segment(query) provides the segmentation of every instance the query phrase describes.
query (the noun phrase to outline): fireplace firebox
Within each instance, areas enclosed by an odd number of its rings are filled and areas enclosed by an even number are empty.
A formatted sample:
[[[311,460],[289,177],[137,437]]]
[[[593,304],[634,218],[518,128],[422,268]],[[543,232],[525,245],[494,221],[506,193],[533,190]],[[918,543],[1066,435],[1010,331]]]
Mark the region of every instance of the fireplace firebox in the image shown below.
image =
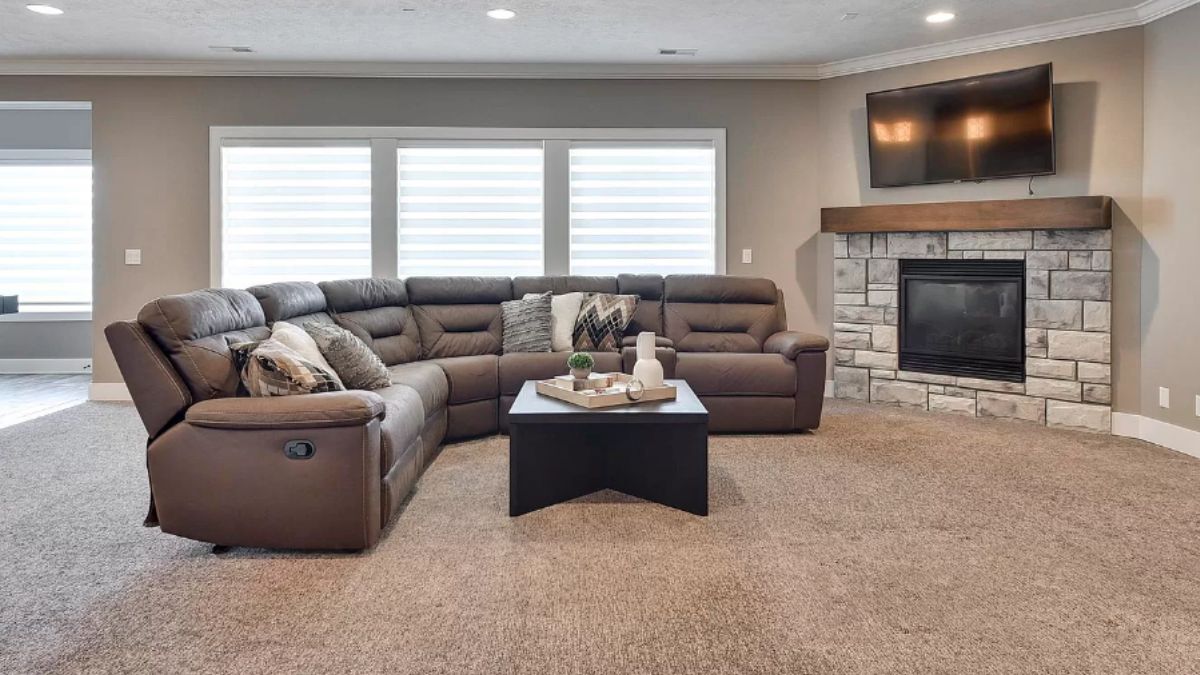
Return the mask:
[[[916,260],[904,259],[899,265],[899,366],[901,370],[1022,382],[1025,378],[1025,260],[944,259]]]

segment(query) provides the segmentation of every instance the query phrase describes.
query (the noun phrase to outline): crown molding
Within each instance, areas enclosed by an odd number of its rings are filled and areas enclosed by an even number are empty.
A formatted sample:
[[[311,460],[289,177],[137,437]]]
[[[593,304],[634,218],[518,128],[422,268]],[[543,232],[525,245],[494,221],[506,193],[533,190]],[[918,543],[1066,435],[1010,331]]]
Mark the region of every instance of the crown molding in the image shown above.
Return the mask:
[[[83,76],[198,76],[383,78],[516,79],[642,79],[819,80],[1103,32],[1145,25],[1193,5],[1200,0],[1148,0],[1134,7],[917,47],[814,65],[797,64],[733,65],[705,64],[534,64],[409,63],[215,60],[178,61],[150,60],[19,59],[0,61],[0,75]]]

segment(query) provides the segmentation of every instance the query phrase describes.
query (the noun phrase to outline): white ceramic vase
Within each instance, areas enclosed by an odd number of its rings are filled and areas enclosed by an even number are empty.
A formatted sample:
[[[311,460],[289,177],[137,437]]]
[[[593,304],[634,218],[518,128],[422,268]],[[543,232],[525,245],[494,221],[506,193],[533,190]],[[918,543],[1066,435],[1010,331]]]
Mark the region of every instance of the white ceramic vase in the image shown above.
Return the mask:
[[[632,377],[640,381],[646,388],[661,387],[664,382],[664,373],[662,364],[658,361],[655,355],[656,335],[652,332],[640,332],[636,342],[636,350],[637,358],[632,371]]]

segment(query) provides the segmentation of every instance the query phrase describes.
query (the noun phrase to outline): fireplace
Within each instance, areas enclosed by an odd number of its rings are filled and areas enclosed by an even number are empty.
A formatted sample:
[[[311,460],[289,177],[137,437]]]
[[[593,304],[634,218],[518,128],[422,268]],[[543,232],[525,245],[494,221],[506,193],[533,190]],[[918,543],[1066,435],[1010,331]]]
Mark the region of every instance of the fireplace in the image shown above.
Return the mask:
[[[903,259],[899,266],[899,366],[900,370],[1021,382],[1025,380],[1025,260],[941,259]]]

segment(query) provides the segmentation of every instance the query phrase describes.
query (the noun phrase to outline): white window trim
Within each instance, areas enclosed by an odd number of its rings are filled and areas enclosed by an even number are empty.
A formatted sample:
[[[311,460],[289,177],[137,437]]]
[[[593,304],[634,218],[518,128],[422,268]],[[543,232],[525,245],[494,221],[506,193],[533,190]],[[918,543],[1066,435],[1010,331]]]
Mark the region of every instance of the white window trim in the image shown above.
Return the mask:
[[[34,165],[51,163],[92,164],[92,154],[90,149],[0,149],[0,163],[9,164],[29,164]],[[22,310],[12,314],[0,314],[0,323],[29,323],[83,321],[92,321],[92,311],[57,311],[49,309],[50,305],[38,305],[47,309],[31,310]],[[41,105],[33,103],[25,104],[10,102],[6,104],[0,104],[0,109],[90,109],[90,104],[86,104],[88,108],[65,108],[59,103]]]
[[[545,275],[566,275],[569,264],[569,192],[564,184],[555,188],[552,183],[565,183],[567,172],[561,170],[566,161],[570,141],[610,141],[622,142],[689,141],[711,143],[715,154],[714,256],[717,274],[726,274],[726,130],[721,128],[517,128],[463,127],[326,127],[215,126],[210,128],[210,279],[212,286],[221,286],[223,213],[222,194],[221,148],[225,146],[270,143],[368,141],[372,148],[372,275],[380,277],[396,277],[398,269],[395,150],[404,142],[445,141],[545,141],[547,178],[544,205],[544,223],[562,223],[562,227],[546,227],[544,241]]]

